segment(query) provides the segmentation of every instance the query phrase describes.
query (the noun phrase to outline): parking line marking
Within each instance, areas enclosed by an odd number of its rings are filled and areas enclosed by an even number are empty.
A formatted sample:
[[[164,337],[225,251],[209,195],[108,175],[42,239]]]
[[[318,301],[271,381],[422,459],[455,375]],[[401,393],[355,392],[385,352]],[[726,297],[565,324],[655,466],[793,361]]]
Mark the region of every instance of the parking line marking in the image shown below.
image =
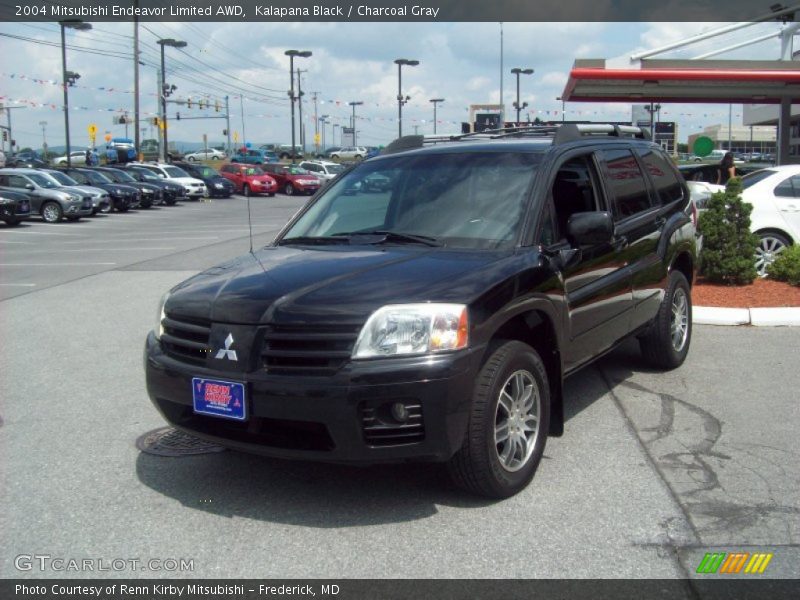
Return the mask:
[[[106,240],[67,241],[63,243],[68,244],[76,244],[99,243],[106,243],[119,241],[130,242],[153,241],[164,241],[163,238],[121,238],[117,237],[117,238]],[[190,237],[186,238],[174,237],[170,237],[168,241],[174,241],[178,240],[183,241],[192,241],[215,240],[220,239],[216,237]]]
[[[88,237],[87,235],[75,234],[58,233],[50,232],[28,231],[11,230],[7,230],[6,233],[20,234],[31,235],[48,235],[59,236],[82,237]]]
[[[71,263],[0,263],[0,267],[25,267],[42,266],[46,267],[55,266],[112,266],[118,263],[112,262],[77,263]]]
[[[15,287],[36,287],[37,284],[29,283],[0,283],[0,286]]]
[[[123,251],[127,252],[144,251],[176,250],[178,248],[172,247],[133,247],[131,248],[92,248],[70,249],[61,249],[56,252],[96,252],[94,253],[102,252],[118,252]],[[26,251],[25,254],[34,254],[38,253],[53,254],[52,250]]]
[[[19,244],[30,245],[33,243],[29,242],[18,241],[4,240],[0,240],[0,243],[15,244]],[[76,243],[83,243],[81,242],[73,242]]]

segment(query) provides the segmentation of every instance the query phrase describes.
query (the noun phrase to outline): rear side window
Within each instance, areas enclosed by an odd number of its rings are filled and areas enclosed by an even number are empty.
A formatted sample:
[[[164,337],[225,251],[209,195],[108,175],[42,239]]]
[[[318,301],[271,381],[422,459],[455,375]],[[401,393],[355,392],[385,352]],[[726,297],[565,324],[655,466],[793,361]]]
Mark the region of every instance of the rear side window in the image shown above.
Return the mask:
[[[683,189],[672,167],[665,158],[654,150],[650,149],[640,153],[643,163],[653,182],[661,204],[669,204],[683,197]]]
[[[774,191],[775,196],[782,197],[800,197],[800,176],[793,176],[786,179],[777,186]]]
[[[651,208],[651,203],[644,177],[634,156],[630,150],[625,149],[601,150],[599,153],[605,163],[608,177],[608,185],[611,205],[616,220],[626,219]]]

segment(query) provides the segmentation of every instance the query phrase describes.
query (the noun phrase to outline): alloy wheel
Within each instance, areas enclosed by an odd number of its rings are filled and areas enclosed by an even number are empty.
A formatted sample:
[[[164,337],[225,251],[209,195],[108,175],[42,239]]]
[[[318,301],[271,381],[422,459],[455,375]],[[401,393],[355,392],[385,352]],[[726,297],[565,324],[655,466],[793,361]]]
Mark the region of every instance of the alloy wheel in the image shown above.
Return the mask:
[[[509,377],[501,389],[496,407],[494,441],[498,459],[504,470],[511,472],[517,472],[526,465],[534,451],[539,432],[539,422],[541,411],[541,396],[534,376],[528,370],[517,370]]]

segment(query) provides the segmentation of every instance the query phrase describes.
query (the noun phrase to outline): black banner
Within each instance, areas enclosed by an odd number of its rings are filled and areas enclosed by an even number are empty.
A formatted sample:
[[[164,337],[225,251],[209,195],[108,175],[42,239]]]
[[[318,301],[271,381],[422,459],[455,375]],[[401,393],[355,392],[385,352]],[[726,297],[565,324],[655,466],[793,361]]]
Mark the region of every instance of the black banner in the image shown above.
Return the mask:
[[[615,0],[611,2],[593,2],[588,0],[374,0],[1,0],[0,5],[0,21],[56,21],[71,19],[102,22],[138,19],[142,21],[241,21],[288,22],[295,21],[384,22],[399,21],[412,22],[451,21],[496,22],[633,22],[637,21],[690,22],[748,21],[776,13],[780,6],[771,0],[664,0],[660,2],[645,2],[641,0]],[[775,17],[792,20],[795,14]]]
[[[284,600],[306,600],[313,598],[344,600],[415,600],[432,598],[438,600],[531,600],[539,598],[550,600],[566,599],[617,600],[782,600],[797,597],[800,581],[751,578],[660,580],[656,579],[634,580],[255,580],[3,580],[0,584],[0,597],[6,600],[254,600],[277,598]]]

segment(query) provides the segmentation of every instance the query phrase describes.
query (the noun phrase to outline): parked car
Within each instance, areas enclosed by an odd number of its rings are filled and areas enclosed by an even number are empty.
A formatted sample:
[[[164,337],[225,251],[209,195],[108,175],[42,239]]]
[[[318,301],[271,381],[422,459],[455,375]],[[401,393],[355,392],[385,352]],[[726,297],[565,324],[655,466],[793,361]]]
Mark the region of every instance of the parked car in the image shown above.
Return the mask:
[[[70,151],[70,161],[72,165],[79,166],[86,165],[86,149],[82,150]],[[67,156],[65,155],[52,159],[52,164],[56,166],[63,166],[67,165]],[[97,164],[97,154],[93,153],[95,160],[94,164]]]
[[[765,276],[769,266],[786,247],[800,242],[800,165],[782,165],[752,172],[742,178],[742,200],[752,205],[751,222],[751,231],[760,237],[756,255],[756,268],[760,276]]]
[[[111,201],[110,196],[106,190],[94,186],[82,185],[62,171],[57,169],[41,169],[41,171],[56,180],[62,187],[73,188],[79,193],[91,195],[93,208],[92,214],[103,213],[107,213],[111,211]]]
[[[186,199],[186,193],[183,185],[169,181],[157,175],[150,170],[139,166],[127,164],[118,166],[123,170],[129,174],[137,181],[157,186],[161,189],[162,195],[162,205],[173,206],[180,200]]]
[[[145,348],[146,387],[152,402],[172,426],[230,448],[271,456],[342,463],[445,462],[455,483],[474,493],[498,499],[525,489],[543,456],[547,437],[562,435],[564,422],[564,379],[628,339],[637,337],[647,362],[661,369],[675,369],[686,360],[692,333],[691,289],[697,259],[687,186],[667,156],[636,127],[567,124],[547,138],[542,132],[520,132],[517,137],[464,136],[452,141],[403,138],[377,158],[363,162],[324,189],[293,218],[270,246],[222,264],[177,285],[164,298]],[[391,193],[350,196],[342,192],[375,173],[393,180]]]
[[[185,162],[175,162],[173,165],[184,170],[190,176],[203,181],[208,191],[210,197],[229,198],[234,192],[234,185],[211,167]]]
[[[278,156],[275,154],[265,150],[257,149],[248,149],[250,150],[240,149],[232,155],[230,162],[234,163],[251,164],[261,165],[278,161]]]
[[[29,194],[21,190],[13,191],[7,188],[2,188],[0,191],[0,219],[9,226],[18,226],[23,220],[27,220],[31,214],[31,198]]]
[[[337,160],[362,160],[367,156],[368,152],[367,148],[363,147],[344,147],[329,153],[330,158]]]
[[[330,158],[332,154],[337,152],[337,151],[341,150],[342,146],[332,146],[327,148],[321,153],[317,155],[318,159]]]
[[[141,192],[135,187],[117,183],[103,173],[94,170],[90,168],[84,168],[73,167],[62,169],[66,174],[81,185],[86,185],[103,189],[107,191],[110,197],[112,209],[118,212],[127,212],[129,209],[138,207],[141,200]]]
[[[85,216],[90,216],[92,212],[92,200],[87,194],[86,198],[77,192],[64,189],[54,180],[43,173],[30,169],[5,168],[0,170],[0,186],[28,193],[30,197],[31,207],[31,212],[41,215],[44,221],[51,223],[59,222],[64,218],[70,221],[76,221]]]
[[[47,162],[35,156],[26,153],[26,154],[15,155],[10,158],[7,157],[6,162],[6,167],[13,168],[48,168],[51,166]]]
[[[716,185],[717,179],[719,172],[719,164],[715,163],[710,164],[706,163],[705,164],[685,165],[680,165],[678,168],[687,182],[692,181],[704,182]],[[759,169],[757,167],[741,164],[735,164],[736,176],[741,176]]]
[[[327,182],[333,179],[346,170],[346,167],[338,163],[319,160],[313,161],[302,161],[298,166],[315,175],[324,182]]]
[[[195,200],[208,195],[208,191],[203,181],[193,177],[178,167],[171,164],[161,163],[132,163],[132,164],[149,170],[156,175],[171,182],[181,184],[184,188],[185,193],[188,198]]]
[[[212,160],[213,161],[221,160],[225,159],[227,155],[222,151],[212,148],[205,150],[200,150],[195,152],[189,153],[184,156],[184,160],[191,162]]]
[[[315,175],[299,167],[292,165],[286,165],[279,163],[272,163],[263,165],[262,169],[276,181],[278,185],[278,189],[283,191],[287,195],[292,195],[296,193],[303,194],[313,194],[320,188],[322,181]]]
[[[129,173],[122,169],[111,167],[93,167],[93,169],[101,173],[116,183],[136,188],[140,193],[140,208],[148,208],[162,203],[162,190],[159,186],[144,182],[140,182]]]
[[[275,179],[271,176],[267,174],[258,166],[247,165],[236,163],[229,163],[221,168],[220,173],[233,187],[236,192],[248,196],[252,194],[266,194],[273,197],[278,190],[278,186]]]
[[[134,140],[127,138],[113,138],[106,144],[104,154],[108,163],[114,163],[123,164],[137,160],[137,152]],[[94,161],[92,165],[98,165],[98,161]]]

